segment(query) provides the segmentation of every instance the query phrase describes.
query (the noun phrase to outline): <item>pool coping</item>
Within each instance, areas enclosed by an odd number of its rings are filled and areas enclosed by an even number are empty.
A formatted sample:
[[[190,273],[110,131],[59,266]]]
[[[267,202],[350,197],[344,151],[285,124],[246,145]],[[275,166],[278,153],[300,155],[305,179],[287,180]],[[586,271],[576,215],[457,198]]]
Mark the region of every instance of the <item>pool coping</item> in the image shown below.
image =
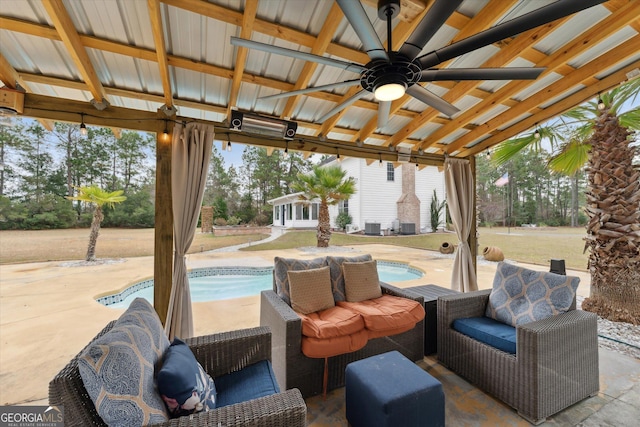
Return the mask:
[[[208,276],[243,275],[254,276],[272,274],[274,266],[262,267],[234,266],[217,266],[215,267],[205,267],[192,269],[187,272],[188,278],[192,278]],[[115,292],[111,291],[100,294],[94,297],[94,300],[102,305],[107,306],[120,303],[134,293],[154,285],[154,278],[148,278],[126,286]],[[390,266],[399,266],[406,267],[408,272],[419,275],[421,278],[426,274],[423,270],[412,266],[408,263],[389,260],[376,260],[378,263]]]

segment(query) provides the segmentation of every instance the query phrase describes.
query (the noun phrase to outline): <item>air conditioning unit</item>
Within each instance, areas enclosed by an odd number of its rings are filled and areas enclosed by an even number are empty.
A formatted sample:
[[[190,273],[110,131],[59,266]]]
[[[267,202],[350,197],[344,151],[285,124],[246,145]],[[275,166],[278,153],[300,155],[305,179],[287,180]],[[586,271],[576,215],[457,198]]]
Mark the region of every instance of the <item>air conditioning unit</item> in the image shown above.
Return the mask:
[[[14,115],[18,113],[22,114],[24,105],[24,93],[20,91],[4,87],[0,89],[0,114],[5,115]]]
[[[405,235],[412,235],[416,234],[415,229],[415,223],[400,223],[400,234]]]
[[[381,227],[380,223],[365,223],[365,234],[368,235],[380,235],[380,231]]]
[[[238,131],[291,140],[295,137],[297,129],[297,122],[270,117],[262,116],[254,113],[250,113],[232,110],[229,125],[230,130]]]

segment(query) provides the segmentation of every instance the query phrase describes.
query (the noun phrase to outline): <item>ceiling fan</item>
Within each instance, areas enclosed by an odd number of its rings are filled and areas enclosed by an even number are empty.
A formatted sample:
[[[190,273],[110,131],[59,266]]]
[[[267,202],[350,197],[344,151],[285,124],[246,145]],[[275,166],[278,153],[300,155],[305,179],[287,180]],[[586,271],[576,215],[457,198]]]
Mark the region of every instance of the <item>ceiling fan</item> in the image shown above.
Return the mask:
[[[384,127],[387,123],[392,101],[400,98],[406,93],[450,117],[459,112],[458,108],[419,84],[425,82],[471,80],[517,80],[536,79],[545,69],[536,67],[476,68],[433,68],[444,62],[483,47],[601,3],[608,0],[560,0],[429,53],[419,56],[424,47],[464,0],[436,0],[413,32],[397,52],[392,50],[392,19],[400,13],[400,0],[378,0],[378,17],[386,21],[388,46],[386,50],[368,18],[360,0],[336,0],[347,19],[355,31],[371,61],[363,65],[271,45],[231,36],[231,44],[327,65],[360,74],[360,78],[262,97],[260,99],[278,99],[318,91],[360,85],[362,89],[317,120],[321,123],[370,93],[379,101],[378,128]]]

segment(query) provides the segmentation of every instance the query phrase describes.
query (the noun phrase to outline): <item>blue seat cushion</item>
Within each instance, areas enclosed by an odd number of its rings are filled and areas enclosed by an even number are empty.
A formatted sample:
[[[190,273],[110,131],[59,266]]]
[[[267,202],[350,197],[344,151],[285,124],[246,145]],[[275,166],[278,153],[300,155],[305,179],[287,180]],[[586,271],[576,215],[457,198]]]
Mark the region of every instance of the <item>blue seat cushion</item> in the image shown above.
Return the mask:
[[[459,332],[486,344],[503,351],[512,354],[516,354],[516,328],[493,319],[486,317],[475,317],[471,318],[456,319],[453,323],[453,329]]]
[[[276,378],[269,361],[264,360],[248,366],[238,371],[215,378],[218,402],[215,407],[221,407],[279,393],[280,391]]]

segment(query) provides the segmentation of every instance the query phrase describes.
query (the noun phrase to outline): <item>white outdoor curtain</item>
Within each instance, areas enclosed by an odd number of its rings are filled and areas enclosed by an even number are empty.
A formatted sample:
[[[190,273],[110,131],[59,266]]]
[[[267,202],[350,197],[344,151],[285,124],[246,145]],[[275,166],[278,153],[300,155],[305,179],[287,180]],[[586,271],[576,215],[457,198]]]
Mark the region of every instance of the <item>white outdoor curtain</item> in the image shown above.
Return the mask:
[[[451,288],[458,291],[465,292],[477,290],[477,280],[470,248],[468,244],[468,240],[474,217],[473,202],[475,195],[475,188],[471,168],[468,160],[448,158],[445,161],[445,176],[446,198],[449,211],[459,242],[454,261],[451,282]]]
[[[174,127],[172,146],[172,200],[174,227],[174,246],[173,279],[165,329],[171,341],[175,336],[183,339],[192,337],[194,332],[190,290],[186,265],[186,254],[193,240],[202,202],[214,136],[214,126],[194,123],[190,123],[185,126],[178,124]]]

